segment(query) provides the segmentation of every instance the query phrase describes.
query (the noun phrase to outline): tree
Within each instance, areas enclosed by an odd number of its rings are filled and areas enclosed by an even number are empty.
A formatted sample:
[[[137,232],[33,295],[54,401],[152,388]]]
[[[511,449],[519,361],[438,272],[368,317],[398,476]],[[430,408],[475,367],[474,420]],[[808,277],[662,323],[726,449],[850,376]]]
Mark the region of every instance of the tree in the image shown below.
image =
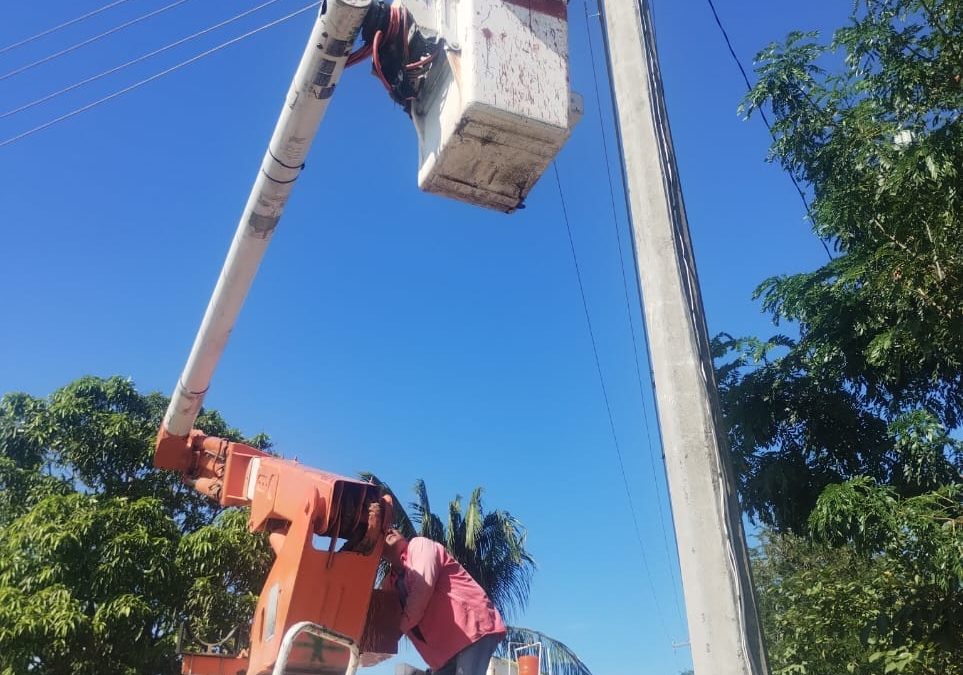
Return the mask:
[[[70,384],[43,400],[14,392],[0,399],[0,673],[179,673],[175,649],[177,631],[183,622],[200,638],[213,641],[248,619],[272,558],[265,539],[247,532],[245,512],[218,509],[167,473],[152,469],[153,441],[167,402],[160,394],[140,395],[129,380],[85,377]],[[212,433],[241,440],[215,412],[207,411],[197,424]],[[253,441],[265,446],[266,436]]]
[[[541,654],[540,671],[549,675],[591,675],[589,668],[567,645],[537,630],[515,626],[508,626],[508,633],[505,639],[496,650],[495,656],[511,661],[514,656],[509,649],[509,645],[516,646],[541,644],[542,649]]]
[[[523,611],[527,603],[536,562],[525,547],[526,531],[522,524],[508,512],[500,510],[486,512],[482,503],[482,487],[475,487],[465,509],[459,495],[449,502],[447,518],[444,522],[431,508],[427,487],[421,478],[414,485],[415,501],[409,503],[409,510],[405,509],[395,493],[373,473],[363,473],[362,478],[382,487],[393,498],[395,505],[395,526],[407,538],[422,536],[441,543],[486,592],[501,614],[507,619]],[[590,670],[567,645],[535,630],[509,625],[509,634],[496,651],[496,656],[511,658],[507,643],[531,644],[540,642],[542,646],[542,671],[551,675],[590,675]]]
[[[963,672],[963,591],[960,584],[963,579],[963,503],[959,484],[916,497],[900,498],[894,489],[863,477],[827,489],[820,498],[811,520],[814,538],[791,535],[768,535],[753,564],[774,673],[890,673],[957,675]]]
[[[9,394],[0,398],[0,489],[0,526],[6,525],[48,495],[66,493],[70,489],[61,478],[53,475],[44,467],[46,455],[42,440],[46,415],[46,406],[43,402],[23,394]]]
[[[177,525],[164,513],[159,501],[152,499],[99,498],[76,493],[47,497],[0,532],[0,666],[13,673],[44,672],[97,673],[104,663],[106,672],[174,672],[174,656],[171,639],[184,593],[174,562],[179,540]]]
[[[743,104],[750,115],[768,108],[773,117],[771,159],[780,163],[810,193],[813,231],[835,249],[830,261],[813,271],[767,279],[755,293],[776,324],[788,322],[798,327],[798,336],[777,335],[769,339],[716,337],[721,402],[740,479],[740,497],[751,518],[767,527],[755,568],[772,665],[775,673],[959,673],[963,640],[963,519],[961,446],[951,432],[963,422],[963,239],[959,171],[963,164],[963,2],[959,0],[858,0],[848,24],[824,44],[816,34],[791,33],[783,44],[771,44],[758,55],[758,80]]]
[[[744,102],[750,115],[767,107],[774,116],[771,157],[811,190],[813,230],[835,246],[835,257],[815,271],[767,279],[755,292],[774,321],[796,323],[799,337],[777,336],[769,340],[719,338],[719,355],[733,359],[721,374],[722,399],[732,428],[731,445],[743,469],[742,498],[753,516],[779,529],[800,531],[824,486],[859,475],[871,475],[884,482],[902,469],[892,464],[893,426],[902,414],[926,411],[948,430],[963,420],[963,235],[959,169],[963,164],[963,86],[963,3],[959,0],[865,0],[856,3],[851,22],[824,45],[815,34],[792,33],[783,44],[772,44],[758,55],[758,81]]]
[[[764,306],[776,317],[797,321],[806,327],[801,341],[809,352],[819,351],[825,364],[813,369],[843,377],[862,387],[864,398],[885,410],[924,407],[951,427],[958,425],[963,407],[963,309],[959,301],[963,283],[963,234],[959,227],[961,204],[959,167],[963,166],[963,82],[963,4],[958,0],[864,0],[856,3],[851,25],[838,29],[829,44],[821,45],[813,34],[791,34],[784,45],[771,45],[759,55],[759,81],[747,98],[750,112],[768,104],[775,116],[772,158],[813,190],[812,217],[816,233],[833,241],[841,255],[813,273],[771,279],[763,284]],[[842,58],[845,68],[830,73],[821,66],[830,55]]]

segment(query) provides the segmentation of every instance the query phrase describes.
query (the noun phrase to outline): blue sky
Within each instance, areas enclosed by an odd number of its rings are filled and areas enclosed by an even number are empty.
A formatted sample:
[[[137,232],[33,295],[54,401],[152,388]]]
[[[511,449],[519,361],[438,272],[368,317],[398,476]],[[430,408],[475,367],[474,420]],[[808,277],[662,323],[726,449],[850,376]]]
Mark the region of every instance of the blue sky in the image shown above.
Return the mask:
[[[682,619],[674,550],[665,546],[668,511],[660,462],[654,476],[648,445],[659,446],[648,383],[640,400],[602,147],[582,1],[569,5],[573,87],[585,96],[586,114],[557,163],[642,541],[636,538],[604,406],[553,176],[536,185],[525,210],[509,217],[422,194],[416,188],[416,138],[410,123],[362,64],[343,78],[214,380],[207,402],[248,433],[268,432],[284,455],[339,473],[373,470],[404,496],[417,478],[425,478],[436,508],[482,484],[488,507],[508,509],[529,527],[529,547],[539,564],[527,612],[512,620],[566,641],[597,674],[674,674],[691,663]],[[45,395],[82,374],[130,376],[142,390],[171,391],[189,350],[314,16],[311,11],[111,102],[0,150],[4,242],[0,249],[0,390]],[[768,138],[759,120],[742,121],[735,112],[744,87],[704,0],[656,1],[655,13],[668,105],[711,333],[768,334],[774,330],[749,295],[769,275],[809,269],[826,259],[786,175],[764,161]],[[191,1],[110,37],[12,77],[3,74],[165,4],[159,0],[134,0],[49,37],[0,54],[0,114],[258,4]],[[0,119],[0,142],[306,4],[281,0],[242,22],[28,111]],[[843,22],[849,3],[716,0],[737,51],[747,65],[758,48],[794,29],[829,29]],[[0,11],[0,47],[102,5],[94,0],[6,3]],[[613,138],[598,19],[590,18],[606,133]],[[627,254],[623,201],[617,192],[618,224]],[[640,311],[634,297],[629,307],[638,330]]]

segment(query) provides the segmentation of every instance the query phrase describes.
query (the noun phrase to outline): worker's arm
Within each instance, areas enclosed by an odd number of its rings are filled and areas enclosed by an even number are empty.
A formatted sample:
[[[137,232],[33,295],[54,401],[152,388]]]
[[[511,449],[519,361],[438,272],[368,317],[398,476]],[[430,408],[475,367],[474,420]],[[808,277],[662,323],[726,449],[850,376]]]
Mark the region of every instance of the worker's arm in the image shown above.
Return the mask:
[[[404,633],[408,633],[420,623],[433,593],[440,567],[440,561],[436,549],[436,544],[430,540],[418,537],[410,541],[407,551],[407,571],[405,575],[405,580],[407,584],[408,595],[403,612],[400,629]]]

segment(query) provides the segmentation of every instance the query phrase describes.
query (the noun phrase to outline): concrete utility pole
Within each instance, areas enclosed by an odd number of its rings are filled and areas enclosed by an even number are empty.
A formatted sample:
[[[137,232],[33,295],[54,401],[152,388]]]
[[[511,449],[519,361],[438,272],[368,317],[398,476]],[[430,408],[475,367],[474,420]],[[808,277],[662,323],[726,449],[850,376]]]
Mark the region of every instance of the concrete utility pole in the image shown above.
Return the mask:
[[[644,309],[682,576],[693,662],[697,675],[764,675],[768,670],[750,575],[748,555],[719,406],[701,297],[664,101],[649,0],[602,0],[607,54],[622,154],[622,161],[639,281],[644,297]]]

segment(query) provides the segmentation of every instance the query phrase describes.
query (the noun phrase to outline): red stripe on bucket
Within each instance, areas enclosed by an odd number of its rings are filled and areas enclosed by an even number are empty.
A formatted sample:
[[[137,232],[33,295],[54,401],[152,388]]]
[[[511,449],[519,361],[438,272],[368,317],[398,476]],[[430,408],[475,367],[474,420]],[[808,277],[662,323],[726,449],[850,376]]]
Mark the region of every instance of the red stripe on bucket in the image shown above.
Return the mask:
[[[567,20],[567,3],[563,0],[503,0],[506,2],[521,7],[565,21]]]

